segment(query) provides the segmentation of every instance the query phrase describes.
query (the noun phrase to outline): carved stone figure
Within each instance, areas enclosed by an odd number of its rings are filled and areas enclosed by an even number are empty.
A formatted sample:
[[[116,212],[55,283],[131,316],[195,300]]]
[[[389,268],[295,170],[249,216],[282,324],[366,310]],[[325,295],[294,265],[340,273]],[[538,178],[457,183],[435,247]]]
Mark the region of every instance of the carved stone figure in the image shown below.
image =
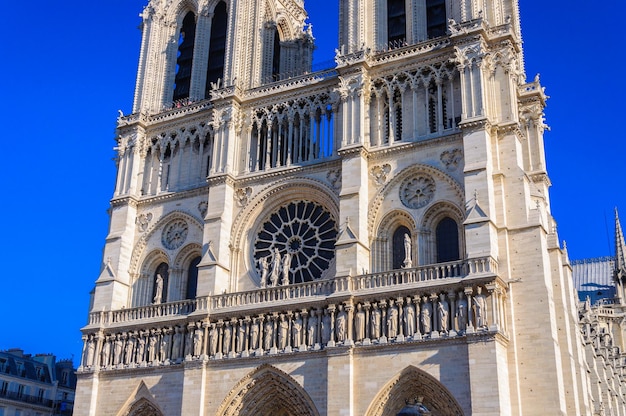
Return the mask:
[[[388,310],[387,323],[387,330],[389,339],[395,338],[398,334],[398,309],[395,304],[391,303]]]
[[[204,335],[202,330],[201,329],[197,329],[194,333],[194,356],[199,357],[202,353],[203,335]]]
[[[101,363],[102,367],[105,367],[109,365],[109,361],[111,346],[109,340],[107,339],[104,343],[102,348],[101,357]]]
[[[285,286],[289,284],[289,274],[292,256],[291,254],[287,253],[283,256],[282,263],[282,279],[281,283],[284,287]]]
[[[146,342],[144,337],[140,336],[138,339],[137,343],[136,358],[136,362],[137,364],[141,364],[145,362],[144,360],[145,348]]]
[[[223,331],[223,340],[222,351],[224,354],[228,354],[230,352],[231,346],[232,326],[228,323],[226,323],[226,324]]]
[[[456,318],[459,332],[463,332],[466,330],[468,321],[468,305],[467,301],[464,297],[464,293],[460,291],[459,295],[459,299],[457,303]]]
[[[163,279],[161,275],[162,274],[157,274],[155,284],[156,286],[155,291],[155,295],[153,299],[153,303],[155,304],[159,304],[162,302],[163,284]]]
[[[93,336],[94,335],[90,335],[87,344],[87,348],[86,359],[84,365],[88,367],[89,367],[93,366],[93,363],[95,351],[95,342]]]
[[[149,361],[152,362],[156,361],[157,346],[158,340],[156,333],[152,333],[149,339],[149,352],[148,350],[149,357]]]
[[[209,331],[209,352],[210,356],[214,356],[217,352],[218,338],[218,329],[217,329],[215,324],[211,324],[211,327]]]
[[[244,349],[245,342],[246,330],[244,323],[240,320],[237,330],[237,345],[236,352],[242,352]]]
[[[355,325],[355,335],[356,341],[362,341],[365,337],[365,313],[362,308],[362,304],[358,304],[356,310],[354,321]]]
[[[265,350],[269,350],[272,346],[273,334],[273,324],[271,320],[269,320],[265,322],[264,331],[264,348]]]
[[[263,257],[259,259],[259,263],[261,271],[261,288],[265,288],[267,284],[267,279],[269,271],[269,265],[268,261],[266,257]]]
[[[176,327],[175,330],[173,338],[172,355],[172,359],[176,360],[180,358],[182,349],[183,335],[182,331],[180,327]]]
[[[438,303],[438,314],[440,326],[440,331],[444,333],[448,333],[448,318],[449,314],[448,309],[449,306],[444,294],[440,294],[440,300]]]
[[[280,274],[281,260],[281,256],[279,250],[275,247],[273,255],[271,271],[270,278],[272,286],[277,286]]]
[[[259,324],[255,317],[251,323],[250,332],[250,348],[253,349],[257,349],[258,347],[259,333]]]
[[[479,285],[477,288],[477,294],[473,298],[473,302],[475,306],[476,328],[487,328],[486,313],[486,308],[487,304],[485,295],[482,294],[482,289]]]
[[[431,330],[431,326],[432,306],[428,300],[428,299],[425,295],[423,298],[423,305],[421,309],[421,315],[420,320],[422,325],[423,333],[426,334],[430,334]]]
[[[415,319],[415,308],[410,298],[408,298],[405,305],[404,310],[404,316],[403,318],[404,322],[405,336],[413,336],[415,333],[416,322]]]
[[[331,338],[331,319],[330,315],[326,312],[323,317],[321,323],[321,325],[322,343],[325,344],[329,342]]]
[[[169,345],[170,335],[168,334],[164,334],[161,340],[160,347],[160,359],[161,361],[165,361],[169,359]]]
[[[346,339],[346,334],[347,314],[340,304],[336,320],[336,329],[335,327],[336,332],[337,342],[344,342]]]
[[[287,345],[287,341],[289,326],[288,319],[284,317],[281,317],[279,324],[278,333],[278,348],[280,349],[284,349]]]
[[[299,347],[302,343],[302,319],[299,314],[299,313],[294,314],[294,319],[292,323],[292,346],[295,347]]]
[[[114,355],[113,364],[116,365],[120,364],[122,359],[122,355],[123,347],[124,343],[119,334],[117,336],[114,342]]]
[[[403,268],[411,268],[412,266],[411,253],[411,249],[412,243],[411,238],[408,233],[404,233],[404,248],[405,256],[403,264]]]
[[[318,319],[314,312],[312,313],[308,320],[308,342],[309,346],[314,346],[317,342],[317,327]]]
[[[381,334],[381,313],[376,304],[374,304],[370,317],[371,325],[371,335],[372,339],[376,339],[380,338]]]
[[[134,337],[129,337],[129,338],[126,343],[125,347],[124,362],[125,365],[129,365],[132,361],[133,359],[134,341]]]

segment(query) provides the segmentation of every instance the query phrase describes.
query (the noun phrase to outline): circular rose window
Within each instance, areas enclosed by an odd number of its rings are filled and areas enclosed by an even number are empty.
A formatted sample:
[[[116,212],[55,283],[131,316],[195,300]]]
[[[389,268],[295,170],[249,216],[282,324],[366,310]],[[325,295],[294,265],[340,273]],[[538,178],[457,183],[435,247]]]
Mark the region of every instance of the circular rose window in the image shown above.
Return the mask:
[[[285,277],[291,283],[299,283],[321,278],[324,271],[328,269],[335,255],[335,244],[337,236],[336,222],[328,211],[323,207],[315,203],[307,201],[297,201],[288,203],[269,215],[263,222],[253,244],[253,253],[255,264],[260,276],[265,278],[261,285],[286,284]],[[289,260],[285,261],[286,256]]]

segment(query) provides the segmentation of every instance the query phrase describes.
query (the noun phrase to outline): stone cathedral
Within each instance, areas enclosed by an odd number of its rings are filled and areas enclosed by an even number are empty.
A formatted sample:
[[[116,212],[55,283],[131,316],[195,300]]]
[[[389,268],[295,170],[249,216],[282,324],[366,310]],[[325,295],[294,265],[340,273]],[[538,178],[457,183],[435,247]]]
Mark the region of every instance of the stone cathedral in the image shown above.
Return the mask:
[[[543,143],[545,95],[539,79],[525,80],[518,0],[339,0],[339,41],[334,63],[321,71],[313,68],[314,35],[302,0],[150,0],[142,14],[142,40],[132,114],[117,119],[117,176],[101,270],[93,289],[87,325],[82,328],[84,348],[78,375],[75,415],[146,416],[186,415],[209,416],[394,416],[400,414],[459,415],[560,415],[625,414],[620,384],[614,383],[602,390],[592,383],[567,252],[561,248],[551,213]]]

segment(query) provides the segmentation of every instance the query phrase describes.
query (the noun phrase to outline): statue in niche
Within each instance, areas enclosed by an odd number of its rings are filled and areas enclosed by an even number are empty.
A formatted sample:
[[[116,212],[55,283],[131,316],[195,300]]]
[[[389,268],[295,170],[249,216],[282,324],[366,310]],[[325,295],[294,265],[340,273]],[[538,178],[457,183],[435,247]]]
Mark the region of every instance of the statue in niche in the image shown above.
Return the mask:
[[[265,350],[269,350],[272,346],[273,330],[273,323],[272,321],[268,319],[265,323],[264,330],[264,348]]]
[[[424,335],[425,334],[430,334],[431,330],[431,324],[432,306],[428,300],[428,299],[425,295],[423,298],[423,305],[421,309],[421,316],[420,318],[421,322]]]
[[[456,318],[459,332],[463,332],[466,330],[468,321],[468,305],[467,301],[464,297],[464,293],[461,291],[459,294],[459,299],[457,303]]]
[[[292,258],[292,254],[287,253],[283,256],[282,261],[282,280],[281,285],[285,286],[289,284],[289,276],[290,266]]]
[[[371,325],[371,329],[372,339],[378,339],[381,335],[380,331],[381,327],[381,313],[377,305],[378,304],[374,304],[370,317]]]
[[[404,308],[404,318],[403,316],[404,321],[405,335],[412,337],[415,333],[416,322],[415,319],[415,309],[413,304],[411,298],[407,298],[405,307]]]
[[[391,301],[388,311],[387,321],[387,325],[388,339],[392,339],[396,337],[398,333],[398,309],[396,305]]]
[[[318,319],[314,312],[312,313],[308,320],[308,340],[309,346],[314,346],[317,341],[317,325]]]
[[[209,331],[209,347],[210,351],[209,352],[210,356],[214,356],[217,352],[218,338],[218,329],[214,323],[212,325],[211,323],[211,328]]]
[[[294,319],[292,323],[292,346],[299,347],[302,343],[302,319],[299,313],[295,312]]]
[[[322,343],[325,344],[329,342],[331,338],[331,318],[327,311],[325,311],[321,323],[321,325]]]
[[[161,361],[165,361],[169,359],[169,345],[170,335],[171,334],[167,333],[162,336],[160,347],[160,359]]]
[[[176,326],[173,338],[172,357],[172,359],[177,359],[181,357],[182,344],[182,340],[183,336],[181,328],[177,327]]]
[[[405,256],[404,261],[402,267],[405,268],[412,268],[411,251],[412,243],[411,238],[408,233],[404,233],[404,248]]]
[[[362,341],[365,337],[365,312],[364,312],[361,304],[358,304],[356,308],[355,319],[354,317],[355,327],[355,335],[356,341]]]
[[[231,343],[232,329],[230,324],[226,323],[224,327],[223,334],[223,341],[222,350],[223,354],[227,355],[230,351]]]
[[[281,256],[279,250],[275,247],[271,264],[271,273],[270,278],[272,286],[276,287],[278,284],[280,274],[281,262]]]
[[[111,347],[110,344],[108,337],[107,338],[105,342],[104,342],[101,354],[102,367],[104,367],[108,366],[109,362],[110,352]]]
[[[269,263],[267,257],[263,257],[259,259],[259,263],[261,271],[261,288],[265,288],[267,284],[267,279],[269,271]]]
[[[157,343],[158,342],[157,335],[153,332],[150,337],[149,340],[149,349],[148,353],[149,355],[149,362],[153,362],[156,361]]]
[[[337,342],[344,342],[346,339],[346,332],[347,314],[344,309],[342,305],[340,305],[336,320],[336,332]]]
[[[245,324],[241,321],[240,320],[237,330],[237,347],[236,352],[243,352],[244,348],[245,339],[246,331]]]
[[[257,349],[258,347],[259,333],[259,324],[256,318],[253,318],[250,329],[250,348],[253,349]]]
[[[116,365],[120,364],[122,359],[123,344],[124,344],[123,340],[122,340],[120,335],[118,334],[114,342],[114,355],[113,364]]]
[[[486,313],[486,297],[482,293],[482,289],[479,285],[477,288],[477,293],[472,299],[475,307],[476,327],[479,328],[487,328]]]
[[[278,338],[278,344],[279,342],[278,348],[280,349],[284,349],[287,345],[287,341],[289,326],[288,319],[283,316],[282,315],[279,323]]]
[[[194,340],[193,338],[194,346],[194,356],[199,357],[202,353],[203,335],[204,335],[202,330],[200,329],[196,329],[194,333]]]
[[[156,277],[155,285],[156,285],[155,291],[155,295],[153,299],[153,304],[159,304],[162,302],[163,284],[163,279],[161,275],[162,274],[157,274]]]
[[[448,309],[449,306],[444,294],[440,294],[440,300],[438,303],[438,313],[440,325],[440,331],[444,333],[448,333],[448,318],[449,314]]]
[[[145,362],[144,360],[145,348],[146,342],[144,337],[140,336],[138,339],[137,343],[136,358],[136,363],[141,364]]]
[[[87,351],[86,355],[85,366],[89,367],[93,366],[93,363],[95,351],[95,343],[93,335],[90,335],[88,339],[87,346]]]
[[[129,365],[131,363],[133,359],[134,341],[134,337],[130,336],[129,337],[125,346],[124,363],[125,365]]]

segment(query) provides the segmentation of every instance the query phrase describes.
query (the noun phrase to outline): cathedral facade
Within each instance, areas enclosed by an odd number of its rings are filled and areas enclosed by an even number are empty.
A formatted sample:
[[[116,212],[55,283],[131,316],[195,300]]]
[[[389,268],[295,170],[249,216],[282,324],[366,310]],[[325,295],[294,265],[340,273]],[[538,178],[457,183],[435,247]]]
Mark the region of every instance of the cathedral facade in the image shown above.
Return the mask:
[[[302,0],[151,0],[142,13],[142,40],[133,112],[117,121],[117,177],[101,274],[95,283],[87,326],[82,328],[84,345],[76,395],[75,415],[317,415],[392,416],[411,406],[417,413],[437,415],[591,415],[600,409],[599,396],[592,394],[569,259],[560,246],[550,208],[543,140],[545,95],[539,79],[525,80],[518,0],[339,0],[339,42],[333,67],[313,71],[314,38]],[[607,394],[613,409],[623,409],[623,399]]]

